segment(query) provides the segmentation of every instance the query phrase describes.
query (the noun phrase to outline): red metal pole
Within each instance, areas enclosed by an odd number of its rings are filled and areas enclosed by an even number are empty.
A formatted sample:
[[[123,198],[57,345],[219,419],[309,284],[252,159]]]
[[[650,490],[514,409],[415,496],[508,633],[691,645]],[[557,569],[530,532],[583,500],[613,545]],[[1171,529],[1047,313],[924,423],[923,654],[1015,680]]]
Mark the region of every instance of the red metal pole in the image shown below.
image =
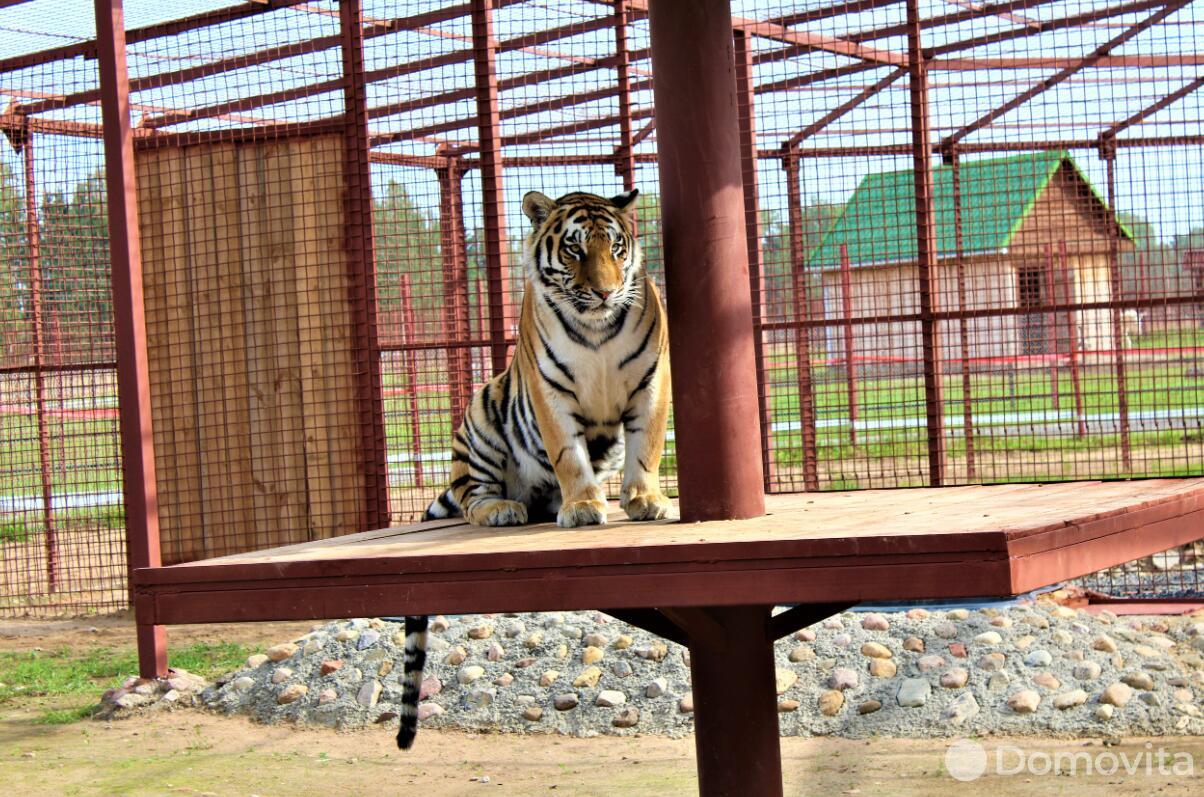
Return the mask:
[[[492,369],[496,373],[501,372],[507,364],[507,337],[513,328],[513,311],[507,290],[510,283],[505,237],[505,222],[500,122],[496,69],[497,44],[493,32],[493,11],[497,0],[471,0],[473,50],[482,190],[482,209],[484,217],[486,272],[488,291]]]
[[[649,8],[661,170],[660,176],[675,416],[681,516],[686,521],[755,517],[764,513],[754,331],[745,234],[739,124],[735,98],[732,22],[727,0],[658,0]]]
[[[857,397],[854,348],[855,344],[852,324],[851,265],[846,246],[843,242],[840,246],[841,291],[845,358],[847,406],[850,422],[849,438],[852,445],[856,445]]]
[[[365,516],[363,522],[365,529],[385,527],[390,523],[383,394],[380,366],[380,349],[378,337],[373,216],[368,138],[366,94],[363,60],[363,35],[360,0],[344,0],[339,4],[344,91],[346,209],[348,221],[345,232],[345,245],[349,258],[350,276],[358,345],[356,349],[361,436],[365,465]]]
[[[57,538],[54,515],[51,441],[46,416],[46,394],[45,373],[46,349],[44,337],[43,304],[43,291],[40,254],[40,232],[37,211],[37,198],[33,133],[26,127],[23,139],[23,155],[27,245],[31,301],[31,322],[34,341],[34,382],[43,509],[44,542],[48,587],[50,593],[57,591],[58,569]]]
[[[931,137],[928,95],[927,62],[923,49],[919,0],[907,0],[908,49],[912,132],[912,153],[914,165],[918,280],[927,433],[929,478],[931,486],[941,486],[944,481],[944,447],[943,410],[936,322],[933,317],[936,279],[937,255],[931,162]]]
[[[1047,352],[1050,364],[1051,396],[1054,411],[1060,410],[1060,399],[1057,336],[1057,315],[1051,311],[1047,316]],[[1054,255],[1051,246],[1047,244],[1044,248],[1046,256],[1046,305],[1051,306],[1057,304]]]
[[[1120,267],[1119,237],[1113,234],[1110,249],[1110,298],[1114,303],[1111,311],[1112,331],[1112,344],[1115,368],[1122,464],[1125,471],[1130,471],[1132,466],[1125,357],[1121,308],[1115,304],[1122,292],[1122,283]],[[1115,213],[1116,188],[1115,165],[1116,149],[1106,146],[1100,152],[1105,161],[1107,173],[1107,195],[1109,212]]]
[[[798,386],[803,457],[804,490],[819,491],[815,404],[811,369],[810,328],[802,325],[795,327],[796,376]],[[792,152],[787,154],[783,159],[787,189],[791,266],[796,318],[805,323],[812,318],[806,270],[803,234],[803,219],[798,155]]]
[[[959,330],[963,420],[963,435],[966,452],[967,479],[973,482],[976,478],[976,468],[974,438],[972,385],[970,373],[968,329],[968,319],[964,315],[958,320]],[[964,240],[962,220],[960,169],[959,159],[956,149],[950,149],[948,153],[951,175],[953,199],[958,309],[964,313],[967,309],[968,300],[964,256]]]
[[[477,335],[482,338],[487,337],[487,321],[485,304],[487,295],[485,280],[478,278],[475,282],[473,294],[476,298],[475,309],[475,318]],[[480,381],[485,382],[489,377],[489,368],[490,358],[487,352],[482,349],[479,351],[480,367]]]
[[[97,35],[97,58],[101,88],[114,320],[117,349],[119,405],[122,451],[123,489],[127,529],[127,558],[130,575],[136,568],[160,566],[161,560],[153,435],[133,145],[130,117],[122,0],[95,0]],[[166,635],[164,627],[142,622],[140,608],[135,601],[140,675],[149,678],[167,675]]]
[[[422,452],[422,436],[419,397],[419,382],[417,360],[417,351],[408,349],[403,353],[407,377],[410,410],[411,450],[414,456],[415,487],[422,488],[424,484],[421,456]],[[412,343],[417,340],[418,331],[413,308],[409,275],[403,274],[399,278],[399,289],[402,311],[403,343]],[[452,428],[458,428],[459,423],[458,419]]]
[[[1069,350],[1069,363],[1077,425],[1077,433],[1079,437],[1086,437],[1087,430],[1079,368],[1079,344],[1077,322],[1074,311],[1067,313],[1068,320]],[[1066,286],[1066,298],[1069,303],[1075,299],[1071,294],[1072,284],[1068,264],[1066,241],[1059,241],[1059,271],[1063,282]]]
[[[628,191],[635,187],[635,166],[632,127],[631,106],[630,56],[627,35],[628,16],[627,0],[613,0],[614,13],[616,68],[618,88],[620,142],[615,153],[615,172],[622,178],[624,190]]]
[[[467,268],[463,244],[464,236],[462,209],[462,164],[458,158],[448,158],[446,167],[438,170],[441,195],[440,227],[444,297],[442,311],[445,333],[450,334],[454,342],[461,343],[471,339],[467,290]],[[472,352],[462,346],[454,346],[447,349],[450,372],[452,430],[458,429],[472,395]]]
[[[757,168],[757,156],[753,78],[752,53],[748,34],[742,31],[734,31],[733,38],[737,101],[739,123],[742,179],[744,198],[744,225],[752,303],[754,344],[761,440],[762,478],[764,491],[771,491],[772,447],[770,385],[766,373],[762,327],[764,292],[760,235]]]

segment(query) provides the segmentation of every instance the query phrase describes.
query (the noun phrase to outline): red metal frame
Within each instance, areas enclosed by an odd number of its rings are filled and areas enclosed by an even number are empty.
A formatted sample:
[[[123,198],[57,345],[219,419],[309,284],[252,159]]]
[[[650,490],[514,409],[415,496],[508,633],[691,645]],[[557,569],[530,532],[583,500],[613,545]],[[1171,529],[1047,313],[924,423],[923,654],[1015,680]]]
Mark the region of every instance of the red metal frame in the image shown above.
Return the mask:
[[[806,253],[803,246],[803,220],[798,155],[794,152],[786,152],[782,158],[787,188],[791,273],[795,306],[794,340],[796,356],[796,379],[798,388],[803,456],[804,490],[819,491],[816,411],[811,367],[810,324],[815,323],[811,316],[809,277],[806,268]],[[772,327],[762,323],[763,329]]]
[[[912,140],[912,153],[914,164],[919,313],[921,330],[926,422],[928,446],[927,454],[929,483],[937,487],[944,483],[944,458],[945,450],[943,406],[936,321],[934,316],[937,254],[930,144],[930,111],[928,99],[928,60],[923,51],[921,19],[918,0],[907,0],[908,39]]]
[[[349,256],[351,297],[356,316],[357,340],[362,343],[354,348],[361,418],[360,423],[365,471],[364,528],[386,525],[390,522],[385,424],[378,334],[372,198],[368,140],[366,87],[364,82],[362,13],[359,0],[341,0],[339,7],[344,93],[346,217],[349,221],[345,229],[344,246]]]
[[[127,529],[127,554],[131,575],[136,569],[161,565],[155,463],[147,351],[133,145],[129,112],[129,90],[124,32],[123,0],[95,0],[98,63],[103,100],[104,136],[115,330],[118,347],[118,382],[122,453],[123,489]],[[144,677],[161,677],[167,675],[166,630],[138,616],[137,634],[140,674]]]
[[[469,314],[465,234],[463,219],[462,168],[460,158],[447,158],[445,168],[438,171],[440,186],[440,226],[444,297],[443,319],[447,330],[454,331],[451,338],[459,343],[472,339]],[[451,429],[458,429],[469,404],[473,386],[471,352],[467,347],[448,348],[451,383]],[[411,337],[409,342],[415,342],[417,337]]]

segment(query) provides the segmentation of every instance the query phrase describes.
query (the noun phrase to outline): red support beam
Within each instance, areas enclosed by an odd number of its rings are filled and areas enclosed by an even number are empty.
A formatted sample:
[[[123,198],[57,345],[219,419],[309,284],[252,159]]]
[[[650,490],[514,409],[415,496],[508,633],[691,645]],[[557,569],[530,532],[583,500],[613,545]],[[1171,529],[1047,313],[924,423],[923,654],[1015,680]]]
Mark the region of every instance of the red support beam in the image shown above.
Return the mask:
[[[133,142],[130,119],[122,0],[95,0],[97,53],[103,114],[110,258],[112,266],[113,310],[117,351],[124,503],[127,531],[127,558],[132,590],[134,569],[161,566],[154,445],[147,350]],[[137,633],[140,675],[149,678],[167,675],[165,629],[139,621]]]
[[[437,170],[440,187],[440,247],[442,256],[444,300],[442,309],[444,330],[457,344],[472,339],[468,302],[468,283],[463,215],[462,177],[463,167],[458,158],[448,158],[443,168]],[[463,347],[448,348],[451,391],[451,427],[453,431],[459,428],[472,395],[472,366],[470,349]]]
[[[750,290],[731,18],[727,0],[659,0],[652,4],[650,21],[661,171],[660,177],[674,404],[682,519],[688,521],[759,516],[764,513],[752,299]]]
[[[46,366],[44,325],[44,299],[41,264],[40,230],[37,208],[37,190],[35,172],[35,152],[33,135],[27,127],[22,137],[13,141],[14,145],[20,141],[23,156],[25,203],[26,248],[28,259],[31,313],[30,318],[34,347],[34,380],[43,518],[45,557],[49,592],[54,593],[58,586],[58,543],[53,502],[53,487],[51,442],[46,416]]]
[[[390,524],[385,423],[378,334],[373,214],[367,123],[366,87],[364,82],[362,13],[360,0],[341,0],[339,6],[342,65],[344,84],[345,205],[348,223],[343,234],[350,267],[351,298],[355,316],[357,346],[355,352],[360,412],[361,447],[365,457],[365,515],[363,521],[365,529],[380,528]]]
[[[748,33],[734,30],[733,39],[737,106],[740,140],[740,155],[744,200],[744,225],[752,302],[753,339],[761,438],[760,442],[763,489],[768,492],[772,483],[772,451],[770,386],[767,378],[763,336],[761,331],[764,294],[757,167],[757,158],[752,53]]]
[[[1204,86],[1204,76],[1200,76],[1169,95],[1146,107],[1138,112],[1111,126],[1100,134],[1100,142],[1114,138],[1122,131],[1141,122]]]
[[[907,0],[908,50],[910,61],[910,94],[915,203],[918,282],[927,439],[929,482],[932,487],[944,484],[944,428],[937,323],[933,316],[935,308],[937,256],[936,225],[931,157],[931,142],[927,63],[923,50],[919,0]]]
[[[472,27],[475,85],[477,94],[478,134],[482,191],[482,210],[484,217],[486,271],[488,291],[492,368],[496,374],[506,367],[508,348],[506,338],[513,326],[513,311],[508,291],[510,285],[509,268],[505,237],[505,214],[503,188],[502,144],[496,70],[497,46],[493,26],[494,0],[472,0]]]
[[[802,324],[811,321],[809,281],[806,271],[806,252],[804,248],[803,229],[804,225],[798,156],[791,152],[782,157],[787,187],[788,217],[790,236],[789,244],[796,320],[802,323],[795,328],[796,377],[798,386],[803,457],[804,491],[819,491],[815,401],[811,368],[810,329]],[[827,323],[821,318],[818,323]]]
[[[855,338],[852,320],[853,315],[851,265],[846,244],[842,243],[840,247],[840,271],[841,295],[847,410],[850,422],[849,433],[849,443],[855,446],[857,442],[856,428],[858,416],[858,407],[856,381],[855,348]]]
[[[970,362],[968,319],[963,316],[958,321],[963,419],[963,437],[966,451],[967,479],[974,482],[976,476],[972,390]],[[953,201],[958,309],[963,311],[967,309],[968,298],[964,257],[964,233],[962,221],[960,162],[956,149],[947,152],[951,169],[952,197]]]
[[[786,149],[794,149],[804,140],[850,112],[870,98],[884,90],[901,77],[907,74],[907,69],[899,68],[893,70],[874,84],[866,88],[850,99],[833,109],[792,136],[782,145]]]
[[[624,190],[629,191],[635,187],[635,168],[633,134],[631,112],[631,56],[628,43],[627,32],[629,17],[625,0],[613,0],[613,19],[615,38],[615,53],[617,85],[619,108],[620,141],[615,150],[615,168],[617,175],[622,178]]]
[[[1123,294],[1123,283],[1120,262],[1120,235],[1114,234],[1109,236],[1111,242],[1109,264],[1110,298],[1112,302],[1110,317],[1112,328],[1112,344],[1116,385],[1122,467],[1125,472],[1131,471],[1132,467],[1127,381],[1126,355],[1124,341],[1121,307],[1116,303]],[[1115,212],[1116,198],[1115,149],[1105,146],[1100,151],[1101,158],[1105,161],[1107,198],[1110,216]]]
[[[424,487],[424,479],[422,457],[421,397],[417,349],[408,348],[401,353],[405,365],[410,419],[410,452],[413,458],[414,472],[413,486],[420,489]],[[415,316],[409,274],[401,274],[399,278],[399,299],[401,307],[402,333],[403,344],[412,344],[418,341],[419,329]],[[460,418],[453,418],[452,430],[458,429]]]

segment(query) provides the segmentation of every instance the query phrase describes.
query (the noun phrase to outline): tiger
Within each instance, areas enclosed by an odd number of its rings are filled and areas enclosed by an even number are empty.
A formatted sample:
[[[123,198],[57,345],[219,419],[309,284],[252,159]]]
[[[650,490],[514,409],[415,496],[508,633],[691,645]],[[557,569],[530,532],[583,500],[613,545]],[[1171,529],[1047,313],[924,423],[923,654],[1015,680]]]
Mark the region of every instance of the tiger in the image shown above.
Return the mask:
[[[524,291],[514,355],[508,366],[475,393],[453,438],[450,486],[431,502],[422,519],[462,517],[474,525],[496,527],[555,520],[561,528],[606,524],[607,503],[602,483],[623,468],[619,504],[631,521],[663,519],[671,506],[657,482],[669,411],[668,327],[658,291],[647,274],[633,221],[637,188],[608,199],[588,192],[572,192],[554,200],[535,190],[523,195],[522,210],[532,224],[523,247]],[[407,750],[414,742],[426,646],[427,616],[406,616],[405,666],[398,746]]]

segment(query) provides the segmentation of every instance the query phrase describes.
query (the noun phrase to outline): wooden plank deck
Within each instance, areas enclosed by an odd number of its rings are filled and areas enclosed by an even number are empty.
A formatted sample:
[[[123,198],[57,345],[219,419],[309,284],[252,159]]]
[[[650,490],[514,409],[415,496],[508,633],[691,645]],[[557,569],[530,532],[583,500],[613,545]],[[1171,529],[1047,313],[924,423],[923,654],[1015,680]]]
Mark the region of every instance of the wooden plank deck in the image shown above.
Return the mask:
[[[608,526],[568,530],[545,524],[499,530],[481,529],[456,520],[438,521],[135,572],[135,591],[140,621],[161,624],[247,620],[310,619],[406,614],[843,602],[1017,594],[1204,537],[1204,478],[981,486],[797,494],[767,497],[767,516],[749,520],[684,524],[673,519],[631,524],[615,506]]]

